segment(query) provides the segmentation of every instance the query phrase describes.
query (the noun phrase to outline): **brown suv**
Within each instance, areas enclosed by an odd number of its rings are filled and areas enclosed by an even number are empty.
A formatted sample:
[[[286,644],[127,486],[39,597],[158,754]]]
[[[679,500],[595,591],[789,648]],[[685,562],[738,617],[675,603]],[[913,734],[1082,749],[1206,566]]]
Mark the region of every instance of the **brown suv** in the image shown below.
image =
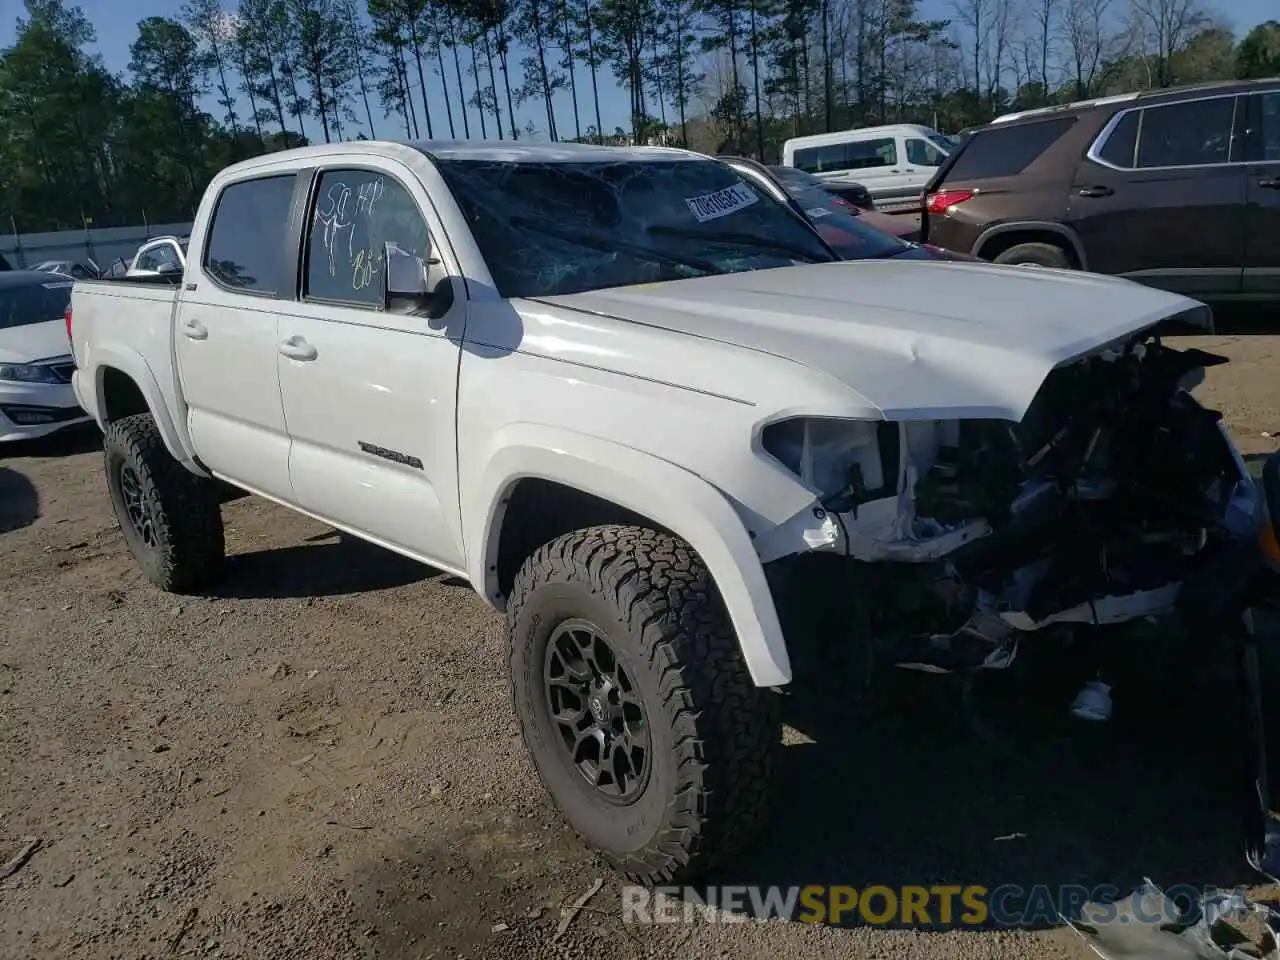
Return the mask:
[[[935,245],[1001,263],[1030,263],[1119,275],[1168,290],[1204,298],[1280,298],[1280,80],[1240,81],[1125,95],[1008,115],[969,133],[926,188],[921,237]]]

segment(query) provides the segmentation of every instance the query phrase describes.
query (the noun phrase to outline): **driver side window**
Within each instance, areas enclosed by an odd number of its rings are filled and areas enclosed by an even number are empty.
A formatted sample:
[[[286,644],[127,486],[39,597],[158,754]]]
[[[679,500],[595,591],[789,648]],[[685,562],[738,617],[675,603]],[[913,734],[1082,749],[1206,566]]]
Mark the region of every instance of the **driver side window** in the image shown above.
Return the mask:
[[[388,243],[406,253],[425,259],[430,248],[428,227],[410,191],[388,175],[368,170],[329,170],[321,175],[313,204],[307,243],[304,297],[381,308],[384,301],[385,252]]]
[[[944,155],[937,147],[925,140],[916,138],[908,138],[905,145],[908,162],[915,166],[921,166],[936,167],[941,165],[944,159]]]

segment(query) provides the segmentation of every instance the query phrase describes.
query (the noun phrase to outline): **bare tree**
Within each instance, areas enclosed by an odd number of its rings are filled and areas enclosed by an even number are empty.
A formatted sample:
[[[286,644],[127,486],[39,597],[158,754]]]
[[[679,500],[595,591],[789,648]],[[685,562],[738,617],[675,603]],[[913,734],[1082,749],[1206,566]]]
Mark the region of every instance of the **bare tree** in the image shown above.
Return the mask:
[[[1059,23],[1061,16],[1059,8],[1060,0],[1033,0],[1029,13],[1035,28],[1035,38],[1038,44],[1035,52],[1038,56],[1038,78],[1041,96],[1046,104],[1052,97],[1052,89],[1050,78],[1050,64],[1056,54],[1055,47],[1060,34]],[[1028,63],[1028,74],[1032,64]],[[1031,82],[1030,74],[1027,82]]]
[[[992,31],[991,20],[993,6],[997,0],[956,0],[954,7],[959,24],[967,30],[968,36],[962,43],[967,46],[968,61],[972,68],[971,77],[975,97],[980,100],[982,96],[982,66],[988,40]]]
[[[1143,51],[1155,58],[1155,85],[1167,88],[1173,81],[1170,58],[1197,32],[1210,24],[1210,17],[1198,0],[1130,0],[1131,14],[1147,42]]]
[[[1003,86],[1007,67],[1011,58],[1011,49],[1018,26],[1021,11],[1014,0],[991,0],[988,34],[986,40],[986,54],[984,61],[988,110],[994,115],[1001,107]]]
[[[1115,40],[1107,25],[1112,0],[1063,0],[1062,30],[1069,73],[1074,84],[1074,99],[1086,99],[1092,92],[1107,55],[1115,48]]]

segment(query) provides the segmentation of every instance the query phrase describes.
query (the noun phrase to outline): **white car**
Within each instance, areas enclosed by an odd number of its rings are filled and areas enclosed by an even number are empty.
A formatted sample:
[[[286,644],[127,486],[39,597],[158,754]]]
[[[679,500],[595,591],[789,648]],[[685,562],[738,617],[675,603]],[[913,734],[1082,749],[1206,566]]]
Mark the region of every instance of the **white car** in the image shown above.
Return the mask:
[[[65,319],[74,280],[40,271],[0,271],[0,441],[32,439],[89,419],[77,402],[71,383],[74,367]]]
[[[169,591],[198,590],[223,575],[225,485],[263,496],[465,580],[507,620],[505,670],[532,764],[569,824],[630,879],[677,883],[730,856],[769,820],[769,783],[781,734],[776,687],[869,657],[954,672],[1009,666],[1020,644],[1048,644],[1102,626],[1166,614],[1223,625],[1243,609],[1244,568],[1218,560],[1261,554],[1261,498],[1218,418],[1186,390],[1213,356],[1171,348],[1160,337],[1178,324],[1209,325],[1203,304],[1123,280],[1057,270],[892,259],[843,262],[791,208],[719,161],[679,150],[559,144],[349,142],[275,153],[234,165],[212,179],[195,218],[183,282],[88,281],[74,288],[75,391],[105,432],[105,484],[127,545],[149,580]],[[1209,599],[1179,605],[1183,585],[1209,581]]]
[[[781,164],[813,174],[833,186],[855,182],[865,187],[874,199],[877,209],[883,212],[919,207],[923,190],[955,147],[955,142],[929,127],[916,124],[892,124],[791,138],[783,144]]]
[[[185,261],[188,239],[184,237],[163,236],[149,239],[141,245],[129,265],[126,275],[132,277],[171,275],[181,275],[185,266]]]
[[[60,274],[77,279],[99,278],[100,270],[92,259],[82,262],[70,260],[53,260],[41,262],[30,268],[35,271]]]

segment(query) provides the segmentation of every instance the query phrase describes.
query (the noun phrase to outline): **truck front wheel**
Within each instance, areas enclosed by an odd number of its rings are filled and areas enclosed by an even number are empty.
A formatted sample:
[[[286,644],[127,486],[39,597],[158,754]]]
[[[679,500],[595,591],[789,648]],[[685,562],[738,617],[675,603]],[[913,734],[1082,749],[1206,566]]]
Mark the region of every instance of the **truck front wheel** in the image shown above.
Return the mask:
[[[180,592],[206,586],[218,580],[223,570],[225,551],[218,492],[213,482],[192,474],[170,455],[150,414],[138,414],[110,422],[104,437],[105,467],[112,506],[128,548],[147,578],[166,591]]]
[[[629,880],[646,884],[684,882],[742,849],[767,816],[771,777],[780,736],[776,697],[753,685],[714,583],[695,552],[676,536],[632,526],[602,526],[571,532],[538,549],[516,576],[507,611],[509,675],[514,708],[539,777],[570,826]]]

